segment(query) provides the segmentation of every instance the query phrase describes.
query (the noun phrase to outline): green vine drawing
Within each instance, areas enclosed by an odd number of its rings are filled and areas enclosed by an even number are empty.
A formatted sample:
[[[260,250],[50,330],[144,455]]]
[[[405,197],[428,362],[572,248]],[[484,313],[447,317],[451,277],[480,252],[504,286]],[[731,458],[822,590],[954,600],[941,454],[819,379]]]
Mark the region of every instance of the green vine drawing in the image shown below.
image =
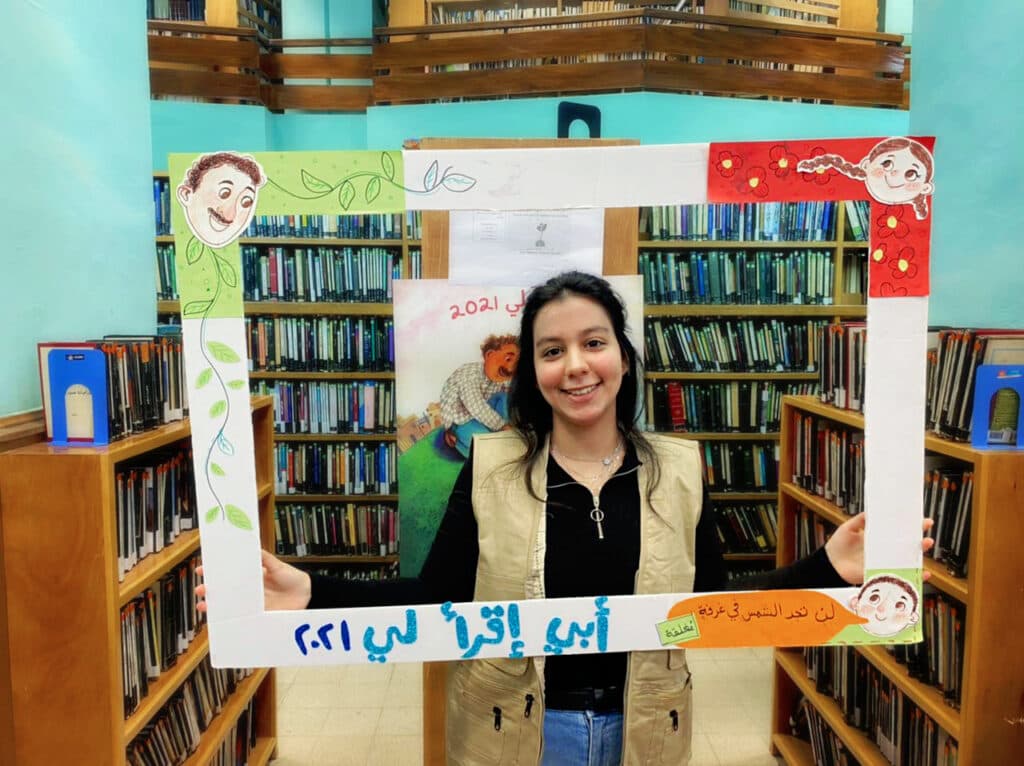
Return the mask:
[[[202,389],[214,382],[220,387],[221,396],[209,407],[208,416],[211,421],[220,421],[215,435],[208,447],[204,461],[204,472],[207,485],[217,504],[206,511],[205,522],[212,523],[224,518],[232,526],[251,532],[254,528],[252,520],[240,507],[222,500],[214,485],[214,477],[224,478],[228,474],[221,464],[215,461],[216,451],[229,458],[235,454],[235,447],[224,433],[232,415],[228,391],[246,388],[246,381],[242,378],[226,379],[218,365],[234,365],[242,362],[245,358],[227,344],[207,339],[207,325],[209,316],[221,294],[224,286],[235,288],[238,284],[238,276],[234,267],[218,252],[209,248],[193,235],[186,248],[186,260],[189,266],[197,265],[204,257],[211,257],[216,268],[216,289],[211,299],[189,301],[182,309],[183,318],[201,317],[200,332],[201,352],[207,364],[195,379],[195,390]]]
[[[318,200],[335,193],[342,209],[348,211],[358,195],[355,181],[368,178],[363,189],[363,198],[366,204],[372,204],[379,196],[385,184],[410,194],[421,195],[431,194],[442,188],[454,193],[464,193],[476,186],[476,179],[462,173],[453,172],[451,165],[442,172],[436,159],[428,168],[424,175],[422,188],[418,189],[406,186],[395,178],[396,169],[393,157],[387,151],[380,154],[381,171],[365,170],[352,173],[334,183],[323,180],[305,169],[300,169],[302,184],[311,195],[298,194],[282,186],[268,176],[268,183],[292,198],[304,200]]]

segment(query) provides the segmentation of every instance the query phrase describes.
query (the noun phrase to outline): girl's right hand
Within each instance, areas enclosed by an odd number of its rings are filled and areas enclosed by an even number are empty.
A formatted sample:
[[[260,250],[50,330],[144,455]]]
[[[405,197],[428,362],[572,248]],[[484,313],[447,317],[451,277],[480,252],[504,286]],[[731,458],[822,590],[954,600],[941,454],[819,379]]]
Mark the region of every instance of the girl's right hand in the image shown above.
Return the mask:
[[[278,559],[266,551],[262,550],[262,567],[265,598],[265,607],[266,611],[285,610],[301,610],[307,607],[311,598],[311,579],[307,573]],[[205,599],[206,593],[206,584],[201,584],[194,589],[198,600],[197,610],[204,613],[208,610]],[[197,574],[202,575],[202,566],[197,568]]]

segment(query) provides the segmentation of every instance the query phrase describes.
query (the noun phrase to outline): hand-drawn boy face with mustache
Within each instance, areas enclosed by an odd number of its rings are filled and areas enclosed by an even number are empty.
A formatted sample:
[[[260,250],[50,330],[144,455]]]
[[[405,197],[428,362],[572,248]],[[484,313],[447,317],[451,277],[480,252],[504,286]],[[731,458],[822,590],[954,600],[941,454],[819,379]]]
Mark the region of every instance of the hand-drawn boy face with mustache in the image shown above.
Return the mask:
[[[247,229],[255,213],[258,189],[265,181],[265,176],[255,160],[232,153],[224,152],[201,157],[193,164],[184,181],[177,189],[177,197],[183,208],[189,228],[196,237],[210,247],[219,248],[234,240]]]

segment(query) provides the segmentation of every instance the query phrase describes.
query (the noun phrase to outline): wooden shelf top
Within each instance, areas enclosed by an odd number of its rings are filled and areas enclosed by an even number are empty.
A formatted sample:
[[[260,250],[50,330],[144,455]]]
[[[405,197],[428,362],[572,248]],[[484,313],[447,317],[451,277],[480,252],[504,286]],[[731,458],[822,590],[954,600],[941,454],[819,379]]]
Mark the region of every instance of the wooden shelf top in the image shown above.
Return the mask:
[[[395,375],[394,371],[368,372],[307,372],[285,371],[255,371],[249,373],[250,380],[270,380],[283,379],[306,380],[395,380]]]
[[[798,486],[789,481],[781,481],[780,486],[780,493],[790,497],[837,526],[851,517],[833,503]],[[923,557],[923,567],[929,574],[928,584],[966,605],[969,601],[969,580],[953,576],[940,563],[929,557]]]
[[[718,371],[696,372],[657,372],[647,371],[643,374],[646,379],[657,380],[698,381],[704,382],[713,381],[752,380],[801,381],[817,381],[819,376],[817,372],[722,372]]]
[[[649,318],[700,317],[724,316],[731,317],[830,317],[861,318],[866,316],[866,306],[862,304],[838,304],[830,305],[760,304],[756,305],[742,304],[645,304],[644,315]]]
[[[774,562],[776,558],[776,553],[724,553],[723,557],[725,561],[740,562],[744,561],[755,562]]]
[[[365,555],[340,555],[285,556],[278,556],[280,560],[290,563],[320,564],[353,565],[383,565],[396,563],[399,559],[398,554],[393,554],[381,556]]]
[[[122,607],[140,594],[145,589],[151,586],[172,569],[200,548],[199,529],[182,532],[174,542],[160,551],[151,554],[142,560],[125,575],[125,579],[118,585],[118,605]]]
[[[392,238],[349,238],[327,237],[241,237],[237,240],[239,245],[256,245],[313,247],[324,246],[336,246],[401,247],[406,240],[400,237]]]
[[[900,663],[881,646],[864,645],[855,647],[867,660],[893,682],[943,729],[959,742],[961,735],[961,722],[959,712],[946,703],[941,692],[937,689],[911,677],[905,665]]]
[[[358,495],[334,494],[276,494],[276,504],[289,503],[320,503],[324,504],[335,503],[345,503],[368,504],[398,502],[399,497],[397,494],[377,495],[368,494]]]
[[[812,749],[809,743],[794,736],[776,733],[772,735],[772,743],[788,766],[814,766],[814,759]]]
[[[376,433],[345,433],[315,434],[296,434],[274,433],[274,442],[357,442],[361,441],[372,442],[394,442],[398,437],[393,433],[384,434]]]
[[[862,766],[890,766],[888,761],[870,739],[864,734],[846,724],[841,710],[835,701],[816,691],[814,682],[808,678],[802,654],[797,650],[775,650],[775,660],[778,665],[793,681],[819,712],[829,726],[850,750]]]
[[[639,249],[678,250],[754,249],[813,249],[817,250],[832,249],[843,246],[845,242],[833,240],[789,240],[785,241],[755,240],[709,240],[640,239],[637,244]]]
[[[658,432],[662,435],[696,441],[778,441],[780,437],[779,432],[759,433],[725,432]]]
[[[125,721],[123,733],[123,746],[125,747],[140,733],[142,729],[165,704],[208,653],[208,634],[204,626],[183,654],[179,655],[175,664],[150,683],[148,693],[131,716]]]
[[[740,502],[744,501],[763,502],[776,501],[776,495],[775,491],[753,492],[721,491],[717,492],[713,491],[708,493],[712,500],[719,501],[733,501]]]
[[[342,316],[381,316],[386,317],[394,315],[392,303],[359,303],[325,302],[246,301],[243,305],[245,315],[304,316],[337,315]],[[157,300],[157,313],[180,313],[180,300]]]

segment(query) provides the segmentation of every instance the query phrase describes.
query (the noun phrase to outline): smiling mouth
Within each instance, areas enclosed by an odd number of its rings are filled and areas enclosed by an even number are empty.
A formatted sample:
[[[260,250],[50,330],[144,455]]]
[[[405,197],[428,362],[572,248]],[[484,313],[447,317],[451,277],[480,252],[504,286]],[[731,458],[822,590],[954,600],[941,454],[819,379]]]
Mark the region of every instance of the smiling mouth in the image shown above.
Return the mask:
[[[589,394],[595,390],[601,384],[597,383],[592,385],[575,389],[562,389],[563,393],[564,393],[571,397],[581,397]]]
[[[210,219],[210,226],[216,231],[221,232],[227,229],[232,222],[232,221],[225,218],[212,208],[208,208],[208,212]]]
[[[509,379],[513,376],[514,370],[510,370],[502,365],[498,370],[499,375],[503,378]]]
[[[894,189],[898,189],[903,187],[904,183],[899,183],[895,185],[891,184],[888,179],[888,176],[885,176],[884,179],[885,183],[889,188]]]

